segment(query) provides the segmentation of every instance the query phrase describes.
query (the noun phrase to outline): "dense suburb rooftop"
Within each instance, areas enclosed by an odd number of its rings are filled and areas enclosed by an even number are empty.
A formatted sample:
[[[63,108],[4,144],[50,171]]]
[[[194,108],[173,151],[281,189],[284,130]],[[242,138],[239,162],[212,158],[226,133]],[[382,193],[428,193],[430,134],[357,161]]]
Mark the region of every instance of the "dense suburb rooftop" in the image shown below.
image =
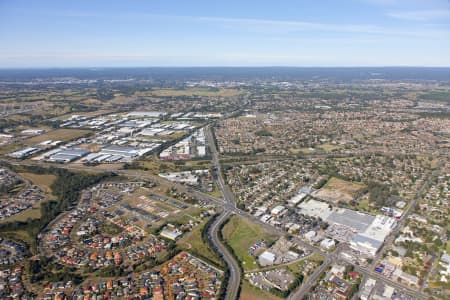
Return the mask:
[[[105,1],[0,0],[0,257],[0,300],[98,300],[105,299],[170,300],[418,300],[450,300],[450,4],[448,0],[248,1]]]

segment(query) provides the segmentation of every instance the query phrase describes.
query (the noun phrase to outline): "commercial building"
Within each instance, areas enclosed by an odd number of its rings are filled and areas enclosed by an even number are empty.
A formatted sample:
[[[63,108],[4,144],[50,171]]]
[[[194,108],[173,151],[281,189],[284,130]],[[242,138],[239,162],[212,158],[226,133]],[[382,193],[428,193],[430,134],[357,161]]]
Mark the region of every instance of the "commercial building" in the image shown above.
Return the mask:
[[[350,246],[355,250],[359,251],[363,253],[371,256],[375,256],[379,249],[383,244],[385,239],[390,233],[395,226],[396,222],[395,219],[388,217],[389,216],[378,215],[368,227],[362,232],[357,234],[350,242]]]
[[[374,221],[375,217],[371,215],[347,209],[341,208],[343,209],[338,209],[332,212],[326,220],[327,222],[346,226],[359,233],[365,231],[370,225]]]
[[[178,182],[190,185],[198,185],[200,180],[200,176],[209,175],[209,170],[205,169],[206,170],[201,170],[185,171],[181,172],[165,173],[160,173],[159,176],[167,179],[173,182]]]
[[[289,206],[295,206],[301,202],[307,195],[306,193],[299,193],[287,201]]]
[[[160,153],[160,159],[167,159],[171,160],[188,159],[198,157],[204,157],[206,154],[206,141],[204,129],[200,127],[200,129],[191,135],[185,138],[176,144],[169,147]]]
[[[276,258],[275,254],[269,251],[264,251],[258,258],[258,263],[262,266],[269,266],[274,264]]]

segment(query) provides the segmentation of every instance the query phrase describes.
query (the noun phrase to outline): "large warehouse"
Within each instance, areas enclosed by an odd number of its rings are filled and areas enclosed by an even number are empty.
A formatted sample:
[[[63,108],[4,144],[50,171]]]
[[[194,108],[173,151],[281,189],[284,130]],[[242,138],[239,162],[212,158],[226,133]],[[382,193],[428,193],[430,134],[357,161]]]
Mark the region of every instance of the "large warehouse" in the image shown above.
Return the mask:
[[[390,217],[382,215],[375,216],[368,214],[344,208],[331,208],[327,203],[311,199],[303,202],[298,206],[303,214],[315,217],[319,217],[323,220],[331,224],[336,224],[351,229],[352,235],[350,242],[350,246],[354,249],[370,256],[374,256],[382,245],[385,239],[390,233],[395,226],[396,220]]]
[[[62,150],[55,153],[48,158],[48,161],[54,162],[65,163],[71,162],[79,159],[85,156],[91,152],[87,150],[79,148],[70,148],[66,149],[60,149]]]
[[[350,245],[352,248],[356,250],[371,256],[375,256],[379,249],[382,245],[385,239],[390,233],[396,224],[396,220],[390,217],[381,215],[377,215],[373,221],[367,229],[363,232],[358,234],[351,240]]]

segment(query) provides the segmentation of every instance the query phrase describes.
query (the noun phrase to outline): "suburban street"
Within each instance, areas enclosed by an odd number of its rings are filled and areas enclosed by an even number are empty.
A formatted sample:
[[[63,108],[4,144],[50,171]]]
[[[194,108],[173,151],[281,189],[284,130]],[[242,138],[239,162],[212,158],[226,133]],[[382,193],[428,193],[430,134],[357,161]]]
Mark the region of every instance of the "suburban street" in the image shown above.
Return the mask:
[[[220,170],[220,164],[218,160],[218,154],[213,142],[213,138],[211,133],[208,129],[207,137],[209,145],[213,145],[211,148],[213,163],[217,170],[217,179],[219,188],[224,198],[218,198],[186,187],[182,185],[171,182],[169,182],[181,190],[187,190],[201,200],[214,203],[220,207],[222,211],[210,228],[209,234],[211,240],[226,262],[229,273],[229,279],[226,292],[225,293],[226,299],[237,299],[242,275],[239,264],[223,245],[218,236],[218,231],[223,223],[233,214],[238,215],[268,230],[283,235],[287,234],[284,230],[273,226],[236,207],[234,197],[225,183]],[[430,175],[402,217],[393,231],[388,237],[382,249],[379,251],[372,264],[364,268],[348,261],[359,272],[363,274],[362,287],[369,276],[402,291],[407,294],[412,295],[417,299],[428,299],[421,291],[414,290],[396,282],[388,279],[373,271],[376,262],[382,254],[393,242],[396,235],[407,218],[413,211],[415,206],[423,193],[440,170],[442,162]],[[329,267],[340,260],[339,255],[343,247],[338,246],[332,253],[326,253],[319,248],[311,245],[296,237],[293,237],[293,241],[314,252],[322,255],[326,257],[325,262],[311,274],[299,288],[290,295],[288,299],[293,300],[299,300],[304,298],[317,281],[321,274]],[[167,180],[155,175],[142,173],[138,171],[134,170],[97,169],[81,165],[76,167],[66,165],[62,165],[58,167],[83,171],[109,171],[121,175],[135,177],[142,179],[147,179],[159,182],[169,183]],[[26,163],[26,165],[47,167],[52,165],[44,162],[37,162],[33,163]],[[7,161],[8,163],[20,165],[25,165],[23,162],[17,163]]]

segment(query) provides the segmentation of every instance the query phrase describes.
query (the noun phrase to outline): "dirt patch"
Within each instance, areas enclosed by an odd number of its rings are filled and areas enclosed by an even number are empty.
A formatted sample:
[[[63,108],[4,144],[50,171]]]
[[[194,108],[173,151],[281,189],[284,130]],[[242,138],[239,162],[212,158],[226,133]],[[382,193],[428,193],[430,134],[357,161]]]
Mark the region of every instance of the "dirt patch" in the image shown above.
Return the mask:
[[[355,199],[364,193],[366,186],[362,184],[347,181],[332,177],[327,183],[324,187],[319,190],[314,192],[312,195],[317,198],[324,200],[328,202],[336,203],[340,201],[347,203]]]

